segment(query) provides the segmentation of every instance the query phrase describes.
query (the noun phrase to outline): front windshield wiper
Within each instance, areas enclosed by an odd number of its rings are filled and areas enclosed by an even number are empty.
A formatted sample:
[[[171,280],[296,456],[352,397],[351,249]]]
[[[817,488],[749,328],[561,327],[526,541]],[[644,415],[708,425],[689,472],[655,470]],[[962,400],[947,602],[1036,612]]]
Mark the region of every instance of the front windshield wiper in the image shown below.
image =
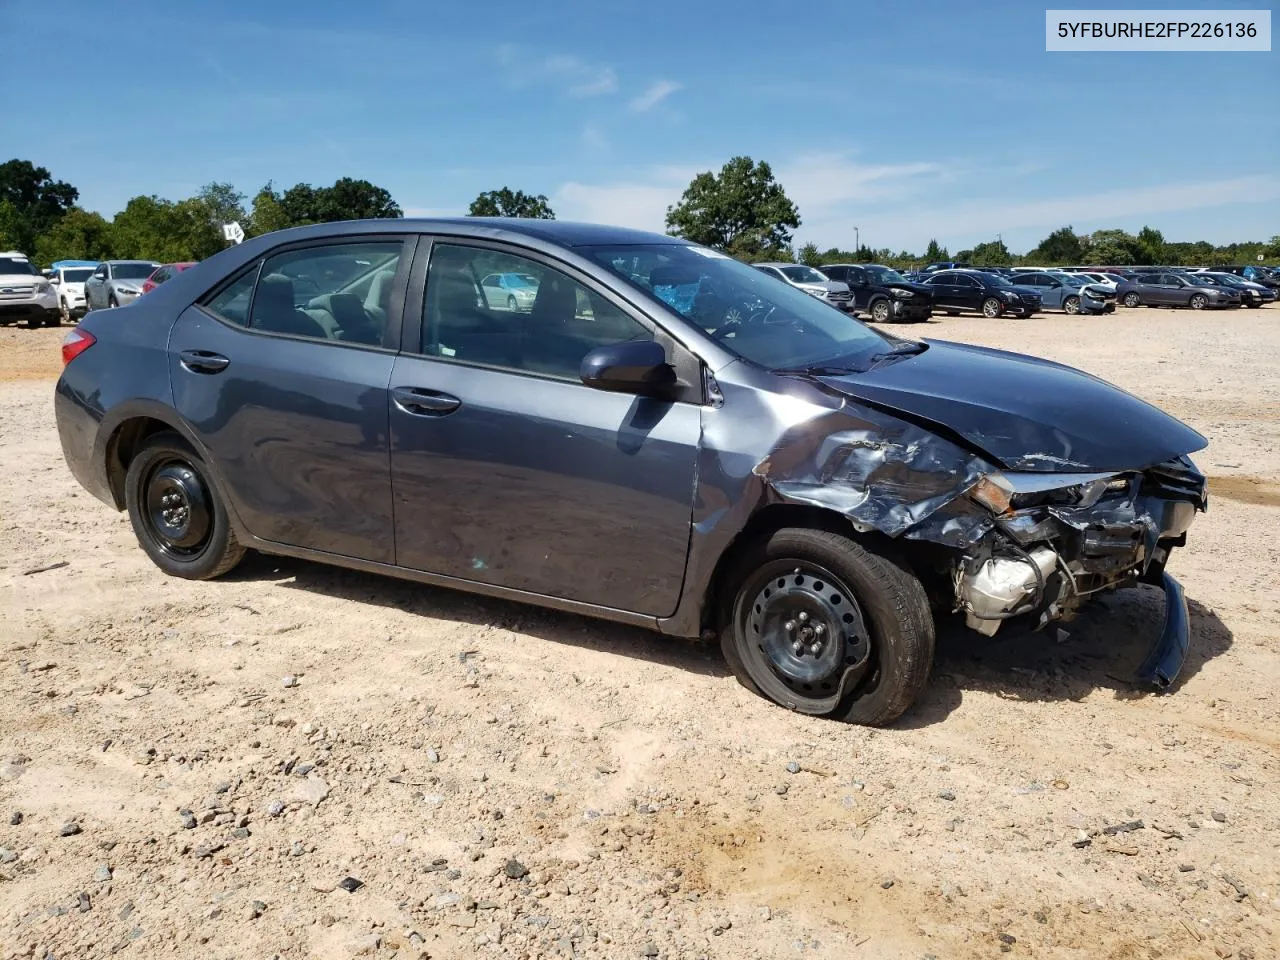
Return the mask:
[[[802,366],[777,368],[771,369],[771,373],[781,375],[838,376],[858,372],[856,368],[829,364],[817,364]]]

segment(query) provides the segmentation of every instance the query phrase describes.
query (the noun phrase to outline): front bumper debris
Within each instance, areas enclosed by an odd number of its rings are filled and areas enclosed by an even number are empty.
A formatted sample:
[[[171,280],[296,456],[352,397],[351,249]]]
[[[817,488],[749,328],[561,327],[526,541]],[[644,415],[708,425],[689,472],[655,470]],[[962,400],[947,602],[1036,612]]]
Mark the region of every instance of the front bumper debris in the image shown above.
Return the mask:
[[[1179,674],[1188,655],[1190,640],[1189,613],[1184,589],[1176,579],[1164,571],[1161,584],[1165,594],[1165,613],[1163,627],[1159,638],[1138,670],[1138,679],[1161,690],[1169,690]]]

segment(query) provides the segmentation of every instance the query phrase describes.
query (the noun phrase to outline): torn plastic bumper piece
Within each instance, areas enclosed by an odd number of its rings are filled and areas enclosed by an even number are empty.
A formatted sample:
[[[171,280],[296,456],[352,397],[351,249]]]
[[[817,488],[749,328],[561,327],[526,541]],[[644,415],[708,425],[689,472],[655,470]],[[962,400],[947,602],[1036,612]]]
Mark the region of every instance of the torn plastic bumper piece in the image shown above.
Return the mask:
[[[1162,575],[1161,585],[1164,591],[1166,604],[1164,623],[1160,637],[1139,669],[1138,679],[1154,686],[1160,690],[1166,690],[1172,686],[1182,668],[1188,654],[1190,639],[1189,614],[1184,589],[1178,581],[1166,572]]]

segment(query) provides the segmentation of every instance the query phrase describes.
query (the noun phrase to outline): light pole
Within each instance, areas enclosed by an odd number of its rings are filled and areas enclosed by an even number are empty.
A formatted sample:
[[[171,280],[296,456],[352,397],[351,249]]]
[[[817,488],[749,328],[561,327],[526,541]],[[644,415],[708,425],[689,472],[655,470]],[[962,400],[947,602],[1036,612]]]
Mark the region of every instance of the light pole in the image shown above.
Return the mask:
[[[854,226],[855,234],[855,259],[858,255],[858,251],[861,249],[860,240],[859,227]]]

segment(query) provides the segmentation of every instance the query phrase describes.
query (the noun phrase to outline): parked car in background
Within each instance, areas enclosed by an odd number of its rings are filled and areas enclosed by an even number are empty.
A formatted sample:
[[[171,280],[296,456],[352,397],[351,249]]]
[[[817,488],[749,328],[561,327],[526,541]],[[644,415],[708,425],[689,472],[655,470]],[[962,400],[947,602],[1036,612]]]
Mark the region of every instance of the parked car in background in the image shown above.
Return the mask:
[[[1017,285],[1035,288],[1040,296],[1042,307],[1046,309],[1057,309],[1069,314],[1098,314],[1114,312],[1116,296],[1114,287],[1109,289],[1093,282],[1084,275],[1053,271],[1038,271],[1029,273],[1018,273],[1014,279]]]
[[[174,263],[161,265],[148,276],[141,286],[141,294],[146,294],[171,278],[195,265],[195,262],[178,262]]]
[[[1280,290],[1280,275],[1268,268],[1251,265],[1241,266],[1215,266],[1210,269],[1214,272],[1229,273],[1243,278],[1252,282],[1260,283],[1274,290]]]
[[[847,284],[829,278],[816,269],[805,265],[773,262],[761,262],[752,265],[755,269],[774,277],[846,312],[854,312],[853,298]]]
[[[254,237],[183,273],[123,312],[93,312],[67,336],[53,405],[64,459],[81,486],[128,517],[141,548],[164,574],[199,581],[226,575],[253,548],[611,620],[680,637],[718,636],[727,665],[748,689],[799,713],[873,725],[893,722],[926,689],[935,649],[935,616],[958,610],[969,627],[989,637],[1017,618],[1029,628],[1073,615],[1092,595],[1145,582],[1165,591],[1165,624],[1139,672],[1149,684],[1167,689],[1183,666],[1191,636],[1185,595],[1165,566],[1206,504],[1206,480],[1188,456],[1207,444],[1197,432],[1131,394],[1062,364],[964,344],[893,338],[718,252],[664,235],[557,221],[461,218],[323,223]],[[528,315],[489,306],[477,287],[491,271],[536,275],[539,290]],[[659,292],[690,288],[700,293],[679,310]],[[303,309],[292,278],[311,277]]]
[[[61,321],[65,323],[81,318],[86,312],[84,283],[93,272],[97,264],[93,261],[66,260],[54,262],[50,267],[51,281],[56,290]]]
[[[6,326],[23,319],[29,328],[58,325],[61,321],[55,286],[33,266],[25,254],[15,251],[0,253],[0,326]]]
[[[1007,266],[977,266],[972,268],[988,273],[991,273],[1008,278],[1012,277],[1015,273],[1015,268]]]
[[[1119,301],[1127,307],[1154,306],[1186,307],[1196,309],[1239,307],[1241,301],[1238,291],[1216,285],[1206,280],[1197,281],[1193,275],[1188,276],[1164,272],[1139,275],[1118,285],[1117,294]]]
[[[833,264],[821,266],[822,273],[831,279],[846,283],[852,295],[852,309],[878,322],[928,320],[932,314],[932,294],[929,287],[909,280],[892,268],[876,264]]]
[[[1268,303],[1275,302],[1278,296],[1277,291],[1263,284],[1247,280],[1242,277],[1227,273],[1209,272],[1197,272],[1194,276],[1207,278],[1215,284],[1239,291],[1241,298],[1241,307],[1260,307]]]
[[[926,282],[933,294],[934,309],[944,311],[953,317],[963,311],[976,311],[992,318],[1008,315],[1020,317],[1029,317],[1040,310],[1041,304],[1037,289],[1030,287],[1016,286],[1004,277],[975,270],[949,270],[933,273]]]
[[[512,311],[529,311],[536,298],[538,281],[534,275],[510,273],[492,273],[484,277],[480,285],[487,305],[491,308]]]
[[[970,263],[958,261],[944,261],[927,264],[921,271],[925,273],[933,273],[941,270],[962,269],[967,269],[971,267]]]
[[[114,308],[132,303],[142,292],[143,283],[161,265],[152,261],[130,260],[111,260],[100,263],[85,283],[86,312],[97,309]]]

